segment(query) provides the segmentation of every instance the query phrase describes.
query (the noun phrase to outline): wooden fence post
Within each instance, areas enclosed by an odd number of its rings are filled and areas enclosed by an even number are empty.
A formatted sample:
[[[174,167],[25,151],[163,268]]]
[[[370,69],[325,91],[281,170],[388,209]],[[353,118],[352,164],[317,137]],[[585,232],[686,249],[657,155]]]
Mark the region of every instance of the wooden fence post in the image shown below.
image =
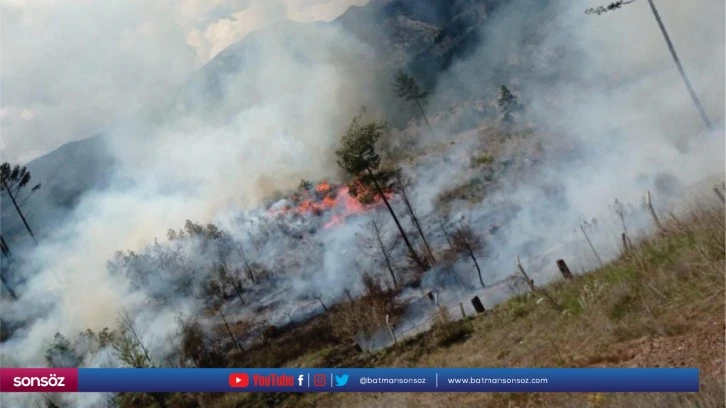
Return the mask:
[[[477,313],[483,313],[487,312],[483,304],[478,296],[476,296],[470,300],[475,309]]]
[[[652,204],[651,196],[650,191],[647,191],[647,204],[652,217],[657,226],[659,230],[660,230],[664,229],[656,213]]]
[[[462,319],[466,319],[467,315],[466,315],[463,303],[460,303],[460,310],[462,315]]]
[[[603,267],[603,263],[600,257],[590,239],[583,225],[580,225],[580,228],[584,235],[587,241],[597,260],[601,268]]]
[[[623,244],[624,251],[627,253],[629,251],[628,240],[626,235],[624,231],[621,235],[621,239]]]
[[[533,294],[535,294],[537,290],[534,284],[534,282],[528,275],[522,265],[518,256],[517,257],[517,265],[526,282],[530,288]]]
[[[722,202],[726,203],[726,198],[722,192],[718,185],[716,185],[713,190],[714,190],[715,193],[719,198]]]
[[[544,297],[556,311],[561,312],[565,309],[557,303],[554,298],[551,297],[549,293],[545,290],[538,291],[534,284],[534,282],[528,275],[523,267],[519,258],[519,256],[516,257],[518,267],[521,273],[524,277],[530,288],[535,297],[539,291]]]
[[[389,332],[389,333],[393,339],[395,344],[397,345],[398,344],[397,339],[390,324],[389,320],[389,316],[387,313],[385,320],[387,328]]]
[[[573,276],[566,263],[563,259],[560,259],[556,261],[557,266],[565,279],[569,280],[573,279]]]

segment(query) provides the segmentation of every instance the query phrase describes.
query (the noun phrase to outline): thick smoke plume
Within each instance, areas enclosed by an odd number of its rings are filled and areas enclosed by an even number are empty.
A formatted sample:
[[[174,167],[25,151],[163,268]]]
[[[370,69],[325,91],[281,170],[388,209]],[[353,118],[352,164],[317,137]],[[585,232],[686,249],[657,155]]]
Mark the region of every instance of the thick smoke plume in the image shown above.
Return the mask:
[[[486,239],[488,250],[480,259],[486,282],[495,282],[515,272],[517,255],[537,282],[555,277],[554,259],[565,258],[576,273],[598,266],[578,227],[585,221],[598,221],[590,235],[604,262],[618,254],[621,224],[614,207],[615,200],[623,204],[625,224],[634,238],[653,227],[647,211],[641,207],[644,194],[650,189],[659,210],[682,198],[686,187],[714,174],[724,178],[724,51],[723,2],[704,0],[690,2],[658,1],[659,8],[691,80],[717,129],[707,133],[689,98],[646,2],[641,1],[602,16],[586,15],[582,4],[521,0],[512,2],[487,18],[476,53],[454,65],[441,79],[426,109],[434,115],[454,105],[479,100],[491,103],[503,83],[514,90],[527,108],[522,120],[535,128],[528,141],[490,143],[482,137],[493,132],[460,132],[445,120],[434,120],[432,136],[421,129],[421,158],[403,169],[413,183],[408,192],[435,247],[447,246],[438,221],[446,216],[449,226],[465,223]],[[211,122],[192,105],[168,108],[116,130],[108,145],[122,164],[115,183],[106,191],[86,197],[74,216],[73,226],[45,242],[27,261],[28,282],[18,303],[3,305],[3,316],[32,322],[2,345],[3,365],[44,365],[43,353],[55,331],[70,333],[113,326],[119,313],[128,309],[158,355],[164,354],[164,337],[175,330],[175,315],[200,310],[200,300],[171,292],[169,306],[145,310],[155,289],[169,282],[162,276],[139,290],[122,274],[110,274],[106,264],[118,249],[149,250],[156,236],[164,246],[166,229],[181,227],[186,219],[216,222],[247,247],[261,263],[285,262],[277,290],[259,294],[259,303],[275,305],[271,321],[284,323],[286,311],[305,308],[314,289],[338,299],[345,289],[360,290],[360,272],[381,267],[360,251],[358,235],[373,215],[359,217],[331,230],[320,229],[322,221],[292,216],[270,221],[262,207],[266,198],[278,190],[294,189],[300,179],[334,179],[337,173],[333,153],[337,140],[360,106],[376,107],[377,62],[367,48],[333,28],[316,29],[316,45],[286,37],[289,26],[279,26],[279,34],[253,48],[240,74],[220,79],[225,91],[213,106],[225,116]],[[490,183],[482,202],[453,201],[446,212],[436,199],[443,193],[470,181],[471,153],[495,154]],[[451,269],[466,281],[465,289],[452,283],[443,267],[436,267],[423,278],[425,287],[438,289],[442,303],[455,302],[478,285],[470,261],[462,257]],[[489,288],[483,298],[490,304],[506,296],[500,288]],[[410,328],[421,314],[410,317],[401,327]],[[392,238],[395,229],[385,224],[384,233]],[[165,115],[162,124],[153,121],[155,114]],[[399,245],[392,253],[400,258],[403,252]]]

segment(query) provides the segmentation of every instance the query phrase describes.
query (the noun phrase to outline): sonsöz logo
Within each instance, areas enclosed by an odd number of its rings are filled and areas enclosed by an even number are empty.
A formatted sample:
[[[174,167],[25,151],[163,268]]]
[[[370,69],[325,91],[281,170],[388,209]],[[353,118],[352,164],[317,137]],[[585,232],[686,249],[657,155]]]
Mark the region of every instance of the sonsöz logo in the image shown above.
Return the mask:
[[[61,368],[0,368],[0,392],[76,392],[78,388],[78,376],[77,369]]]
[[[33,386],[48,387],[65,387],[65,377],[59,376],[55,374],[50,374],[50,376],[44,377],[30,377],[26,376],[22,377],[13,377],[13,387],[29,387]]]

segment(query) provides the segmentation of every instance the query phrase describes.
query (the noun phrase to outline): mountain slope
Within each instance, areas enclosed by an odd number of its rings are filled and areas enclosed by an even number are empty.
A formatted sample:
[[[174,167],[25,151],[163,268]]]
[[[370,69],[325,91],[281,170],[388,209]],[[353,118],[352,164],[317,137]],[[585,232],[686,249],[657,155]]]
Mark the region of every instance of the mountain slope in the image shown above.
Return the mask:
[[[153,133],[155,124],[161,125],[178,117],[197,117],[208,123],[224,123],[230,115],[250,105],[255,100],[244,93],[248,91],[234,87],[234,78],[246,74],[246,67],[260,57],[260,45],[277,40],[292,50],[304,49],[300,44],[314,44],[305,47],[306,53],[292,56],[306,62],[321,61],[331,57],[320,52],[314,45],[318,41],[332,39],[319,37],[318,27],[325,26],[351,33],[371,50],[380,63],[381,75],[390,75],[394,70],[410,61],[408,68],[423,77],[424,82],[433,87],[437,73],[449,67],[453,59],[466,55],[466,51],[476,44],[476,26],[483,20],[483,10],[498,5],[501,1],[485,0],[428,0],[424,1],[402,0],[372,0],[366,6],[352,8],[331,23],[302,24],[286,21],[255,32],[223,51],[194,74],[183,86],[163,100],[146,107],[135,116],[125,119],[121,124],[145,121],[144,132]],[[29,201],[26,207],[27,219],[38,235],[42,236],[58,226],[86,192],[106,186],[113,175],[115,154],[110,151],[107,142],[110,133],[118,132],[119,126],[114,126],[102,134],[67,144],[48,154],[31,161],[28,165],[34,180],[43,184],[41,191]],[[2,202],[2,235],[15,247],[24,236],[22,225],[9,202]],[[397,103],[389,92],[387,81],[381,81],[381,106]]]

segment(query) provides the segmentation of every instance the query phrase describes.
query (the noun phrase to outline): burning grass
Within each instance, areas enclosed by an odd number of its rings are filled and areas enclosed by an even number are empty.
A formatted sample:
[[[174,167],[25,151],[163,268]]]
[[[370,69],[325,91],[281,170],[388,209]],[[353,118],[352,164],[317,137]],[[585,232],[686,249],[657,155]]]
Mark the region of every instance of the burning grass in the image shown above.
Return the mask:
[[[354,180],[347,185],[333,185],[325,180],[315,185],[303,179],[297,191],[286,198],[286,203],[280,208],[271,208],[266,211],[268,215],[274,217],[289,214],[307,216],[311,215],[318,216],[329,214],[329,219],[323,228],[331,228],[344,222],[347,218],[379,208],[383,203],[382,199],[377,195],[366,190],[359,181]]]

